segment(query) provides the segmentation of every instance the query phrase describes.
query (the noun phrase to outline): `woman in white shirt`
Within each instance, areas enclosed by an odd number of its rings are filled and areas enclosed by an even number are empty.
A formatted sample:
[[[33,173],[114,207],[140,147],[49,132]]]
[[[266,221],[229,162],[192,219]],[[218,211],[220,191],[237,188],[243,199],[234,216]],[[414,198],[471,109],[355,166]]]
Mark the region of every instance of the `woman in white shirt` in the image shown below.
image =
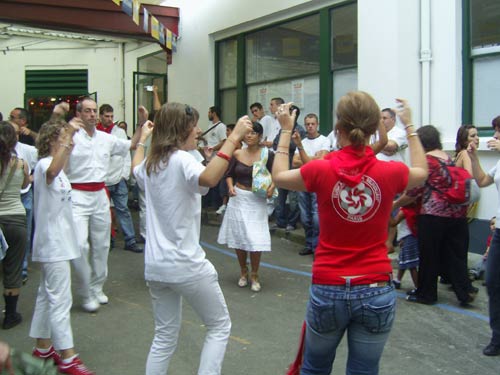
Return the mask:
[[[73,136],[82,124],[81,120],[73,119],[70,124],[62,120],[53,119],[42,125],[37,141],[38,154],[40,159],[35,168],[34,175],[34,216],[36,224],[34,235],[32,260],[41,264],[41,278],[29,336],[36,339],[33,356],[52,361],[57,365],[60,373],[67,374],[90,375],[94,374],[84,366],[75,352],[70,317],[70,310],[72,305],[70,261],[81,256],[77,241],[76,225],[73,220],[71,194],[71,185],[63,169],[68,160],[73,148]]]
[[[165,103],[156,115],[154,124],[148,121],[142,128],[141,138],[132,163],[134,172],[139,188],[145,191],[147,222],[145,256],[145,276],[152,299],[155,324],[155,333],[146,364],[146,375],[166,374],[171,357],[176,348],[182,318],[181,313],[182,297],[186,299],[208,328],[201,355],[198,374],[220,374],[231,326],[229,315],[224,297],[219,285],[217,272],[206,256],[200,245],[201,196],[220,181],[235,149],[246,133],[252,130],[252,124],[246,116],[240,119],[231,135],[205,168],[188,152],[197,148],[197,141],[201,131],[198,125],[199,113],[188,105],[176,103]],[[144,144],[152,133],[148,157],[144,160]]]

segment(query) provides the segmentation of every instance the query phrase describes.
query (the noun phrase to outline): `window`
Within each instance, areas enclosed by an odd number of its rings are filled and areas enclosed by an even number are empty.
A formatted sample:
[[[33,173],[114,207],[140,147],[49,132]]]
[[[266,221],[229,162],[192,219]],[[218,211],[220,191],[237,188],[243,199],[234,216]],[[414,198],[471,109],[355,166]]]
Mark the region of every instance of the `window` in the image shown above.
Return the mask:
[[[286,101],[292,101],[301,109],[301,117],[307,113],[319,113],[319,95],[320,36],[319,13],[248,34],[246,38],[246,81],[249,85],[247,89],[247,107],[254,102],[260,102],[266,110],[270,100],[274,97],[281,97]],[[298,123],[302,123],[301,118]]]
[[[218,43],[218,83],[220,100],[221,116],[222,120],[226,123],[234,123],[237,119],[237,92],[236,88],[237,84],[237,50],[238,44],[236,39],[231,39]]]
[[[479,128],[481,137],[491,135],[491,120],[498,115],[498,103],[500,99],[500,79],[498,73],[500,69],[500,27],[500,2],[496,0],[466,0],[464,4],[464,29],[469,33],[464,36],[464,49],[467,53],[464,57],[464,78],[463,123],[471,122]]]

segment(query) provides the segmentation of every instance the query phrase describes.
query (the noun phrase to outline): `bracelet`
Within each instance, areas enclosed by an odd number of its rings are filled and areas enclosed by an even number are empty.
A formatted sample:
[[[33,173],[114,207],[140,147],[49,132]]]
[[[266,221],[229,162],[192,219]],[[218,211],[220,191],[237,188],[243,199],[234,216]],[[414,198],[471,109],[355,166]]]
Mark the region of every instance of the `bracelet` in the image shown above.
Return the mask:
[[[290,152],[282,151],[277,150],[276,152],[275,150],[275,154],[280,154],[287,155],[288,157],[289,153]]]
[[[303,151],[305,149],[302,147],[298,147],[297,145],[297,149],[300,151]]]
[[[141,147],[146,148],[146,145],[143,143],[138,142],[136,145],[137,146],[143,146]]]
[[[216,154],[216,156],[217,156],[229,162],[231,159],[232,158],[228,155],[220,151],[219,150]]]
[[[292,130],[283,129],[282,128],[281,133],[288,134],[292,134]]]
[[[407,139],[409,139],[409,138],[417,136],[418,138],[418,133],[414,132],[412,133],[411,133],[407,135]]]
[[[406,130],[410,127],[414,127],[414,125],[413,124],[409,124],[403,128]]]
[[[62,147],[65,147],[66,149],[70,149],[72,145],[71,143],[69,144],[60,143],[61,148]]]
[[[239,147],[239,144],[235,141],[229,138],[226,139],[230,142],[237,148]]]

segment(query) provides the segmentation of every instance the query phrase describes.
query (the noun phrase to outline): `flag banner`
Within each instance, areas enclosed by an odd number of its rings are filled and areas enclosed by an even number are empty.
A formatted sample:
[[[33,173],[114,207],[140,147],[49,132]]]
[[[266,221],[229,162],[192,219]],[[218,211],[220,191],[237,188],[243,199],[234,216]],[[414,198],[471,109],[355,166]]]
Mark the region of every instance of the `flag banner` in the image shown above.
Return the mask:
[[[116,5],[120,5],[120,0],[112,0]]]
[[[151,36],[157,40],[161,39],[160,38],[159,33],[160,30],[159,25],[159,21],[153,16],[151,16]]]
[[[160,44],[165,45],[165,27],[160,22],[160,27],[159,40]]]
[[[172,49],[172,32],[168,29],[166,29],[166,46],[168,49]]]
[[[135,24],[138,25],[139,25],[140,21],[140,17],[139,13],[140,9],[140,1],[138,0],[133,0],[133,13],[132,17]]]
[[[148,33],[149,31],[149,12],[144,6],[143,9],[143,28],[144,32]]]
[[[132,0],[123,0],[122,3],[122,9],[127,15],[132,16],[133,11],[132,10]]]
[[[177,36],[174,34],[172,38],[172,52],[176,52],[177,50]]]

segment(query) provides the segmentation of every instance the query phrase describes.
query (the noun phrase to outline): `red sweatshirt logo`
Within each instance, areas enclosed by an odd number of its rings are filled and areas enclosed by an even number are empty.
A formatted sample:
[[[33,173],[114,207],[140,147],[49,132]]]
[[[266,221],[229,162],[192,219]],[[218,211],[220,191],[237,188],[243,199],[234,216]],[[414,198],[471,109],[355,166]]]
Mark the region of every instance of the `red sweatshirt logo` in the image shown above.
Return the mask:
[[[377,212],[381,202],[381,194],[379,186],[371,177],[364,175],[360,183],[352,188],[342,182],[338,181],[333,188],[332,195],[332,204],[336,212],[345,220],[353,222],[363,222],[372,218]]]

